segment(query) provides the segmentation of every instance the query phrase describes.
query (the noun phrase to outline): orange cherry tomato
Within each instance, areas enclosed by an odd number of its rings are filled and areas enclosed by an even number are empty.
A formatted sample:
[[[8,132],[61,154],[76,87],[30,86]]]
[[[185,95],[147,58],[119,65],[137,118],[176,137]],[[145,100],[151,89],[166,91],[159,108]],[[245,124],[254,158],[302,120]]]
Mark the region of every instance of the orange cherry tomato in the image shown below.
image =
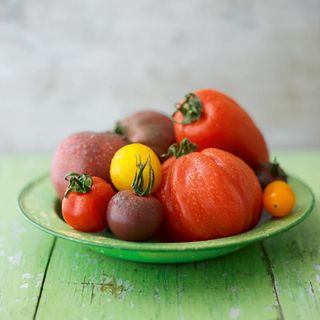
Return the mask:
[[[289,214],[292,210],[295,204],[295,195],[292,189],[289,184],[283,181],[275,181],[268,184],[263,193],[263,205],[266,210],[270,214],[275,217],[283,217]]]

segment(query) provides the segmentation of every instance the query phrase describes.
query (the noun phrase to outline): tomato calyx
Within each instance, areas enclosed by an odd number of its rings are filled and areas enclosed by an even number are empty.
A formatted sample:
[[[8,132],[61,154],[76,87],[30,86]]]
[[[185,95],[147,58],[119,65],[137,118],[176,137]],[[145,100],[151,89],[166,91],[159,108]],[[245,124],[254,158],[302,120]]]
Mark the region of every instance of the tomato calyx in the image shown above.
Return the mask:
[[[190,93],[185,96],[185,100],[181,103],[177,103],[176,106],[176,111],[173,113],[172,118],[174,117],[177,112],[181,112],[183,116],[183,120],[179,123],[180,122],[177,122],[173,119],[174,122],[185,125],[186,124],[190,124],[197,120],[201,118],[202,112],[202,104],[199,98],[193,93]]]
[[[172,144],[168,149],[167,153],[162,156],[164,157],[168,157],[168,158],[173,156],[178,159],[179,158],[182,156],[186,155],[195,151],[198,147],[197,145],[191,142],[188,138],[184,138],[181,142],[180,145],[177,143]]]
[[[260,183],[263,190],[267,187],[267,185],[276,180],[281,180],[287,182],[287,175],[275,158],[274,158],[273,162],[260,162],[258,166],[255,170],[255,172],[258,178]]]
[[[91,190],[92,182],[92,176],[85,174],[80,175],[80,174],[72,172],[73,173],[69,173],[64,177],[67,182],[68,180],[69,184],[65,194],[65,198],[67,198],[70,193],[70,192],[74,192],[83,193],[83,194],[87,193]]]
[[[154,185],[155,180],[155,176],[153,168],[152,169],[150,154],[149,155],[145,163],[142,163],[140,154],[136,155],[136,164],[137,168],[134,179],[132,185],[133,191],[136,195],[141,197],[150,195],[152,193],[152,189]],[[147,166],[148,166],[149,172],[148,184],[144,191],[144,178],[143,174],[146,167]]]
[[[120,121],[117,121],[114,127],[113,132],[126,138],[127,138],[127,134],[126,130],[127,131],[125,127],[124,127]]]
[[[287,179],[287,175],[284,171],[280,166],[280,165],[277,161],[275,157],[273,161],[269,164],[270,168],[270,171],[273,176],[273,177],[278,178],[282,178],[286,180]]]

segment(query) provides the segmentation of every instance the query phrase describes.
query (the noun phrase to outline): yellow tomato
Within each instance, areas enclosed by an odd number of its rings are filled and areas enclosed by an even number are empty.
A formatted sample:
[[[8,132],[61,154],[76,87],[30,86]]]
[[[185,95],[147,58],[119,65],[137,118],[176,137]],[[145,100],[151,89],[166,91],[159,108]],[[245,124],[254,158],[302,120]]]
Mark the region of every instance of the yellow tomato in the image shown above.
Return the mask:
[[[137,160],[141,157],[141,161],[144,165],[150,155],[151,165],[154,172],[154,184],[151,192],[155,192],[160,185],[162,177],[161,168],[161,164],[156,154],[148,147],[142,144],[134,143],[123,147],[116,152],[111,162],[110,170],[110,174],[112,182],[116,188],[120,191],[127,190],[131,190],[133,181],[137,170]],[[147,165],[143,172],[144,182],[144,188],[146,188],[148,184],[149,178],[149,170]]]

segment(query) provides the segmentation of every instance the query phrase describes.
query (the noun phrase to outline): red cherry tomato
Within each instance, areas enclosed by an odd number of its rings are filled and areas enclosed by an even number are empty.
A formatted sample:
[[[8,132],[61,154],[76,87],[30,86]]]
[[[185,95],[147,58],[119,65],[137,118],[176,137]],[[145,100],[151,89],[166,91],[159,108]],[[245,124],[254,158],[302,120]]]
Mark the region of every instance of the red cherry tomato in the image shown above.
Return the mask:
[[[107,227],[106,212],[109,201],[115,193],[110,184],[98,177],[91,177],[87,175],[77,175],[70,179],[70,185],[73,180],[73,187],[68,187],[66,195],[62,201],[62,214],[65,221],[76,230],[87,232],[96,232],[101,231]]]
[[[268,185],[265,189],[263,193],[263,204],[268,213],[275,217],[283,217],[289,214],[292,210],[295,204],[295,195],[289,184],[283,181],[274,181]]]

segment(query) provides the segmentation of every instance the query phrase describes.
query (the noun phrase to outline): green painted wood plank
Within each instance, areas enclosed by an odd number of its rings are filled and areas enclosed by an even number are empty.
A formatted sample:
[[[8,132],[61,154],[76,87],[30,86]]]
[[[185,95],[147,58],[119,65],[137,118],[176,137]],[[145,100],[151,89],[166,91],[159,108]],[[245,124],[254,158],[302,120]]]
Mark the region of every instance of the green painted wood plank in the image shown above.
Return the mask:
[[[265,242],[262,251],[260,245],[254,245],[229,256],[202,263],[172,266],[168,265],[161,266],[133,263],[107,258],[78,245],[62,240],[58,240],[50,262],[37,313],[38,319],[55,319],[59,316],[64,319],[120,319],[128,317],[132,319],[237,319],[280,319],[282,316],[287,319],[319,319],[319,282],[320,278],[319,247],[319,220],[318,216],[320,184],[319,174],[316,174],[320,156],[320,152],[277,152],[278,158],[290,172],[301,178],[311,186],[316,193],[317,199],[317,208],[311,217],[300,226],[285,234]],[[41,269],[44,274],[49,255],[49,249],[44,255],[43,244],[49,237],[24,224],[23,237],[14,236],[14,221],[18,219],[11,203],[15,192],[25,181],[46,169],[47,162],[43,159],[31,158],[26,161],[13,157],[0,161],[0,180],[16,177],[9,184],[10,192],[0,195],[1,203],[7,201],[7,207],[0,208],[0,216],[5,230],[0,234],[0,318],[28,318],[37,307],[36,300],[42,285],[30,279],[27,287],[20,281],[21,277],[32,279],[35,271],[22,273],[22,266],[31,266],[29,270]],[[21,257],[1,250],[21,244],[21,237],[27,245]],[[20,265],[9,266],[9,261],[21,261]],[[280,312],[277,298],[282,306]],[[32,277],[24,275],[30,273]]]
[[[106,257],[82,246],[68,241],[58,239],[48,271],[36,319],[53,319],[61,317],[68,319],[197,319],[258,319],[276,319],[280,317],[277,303],[267,266],[258,243],[228,256],[205,262],[195,264],[157,265],[127,262]]]
[[[44,172],[47,171],[48,163],[48,157],[16,157],[0,156],[0,178],[1,184],[0,201],[1,205],[0,210],[0,319],[32,319],[37,304],[50,249],[52,245],[53,238],[41,232],[36,230],[21,217],[16,208],[16,202],[17,194],[26,182]]]
[[[267,255],[271,261],[271,267],[274,275],[278,295],[283,314],[286,319],[320,319],[320,210],[320,170],[318,169],[320,162],[320,152],[316,152],[310,151],[298,153],[299,152],[278,152],[278,159],[288,171],[304,180],[314,191],[316,198],[316,206],[311,216],[299,226],[290,231],[275,238],[265,241],[264,245]]]

